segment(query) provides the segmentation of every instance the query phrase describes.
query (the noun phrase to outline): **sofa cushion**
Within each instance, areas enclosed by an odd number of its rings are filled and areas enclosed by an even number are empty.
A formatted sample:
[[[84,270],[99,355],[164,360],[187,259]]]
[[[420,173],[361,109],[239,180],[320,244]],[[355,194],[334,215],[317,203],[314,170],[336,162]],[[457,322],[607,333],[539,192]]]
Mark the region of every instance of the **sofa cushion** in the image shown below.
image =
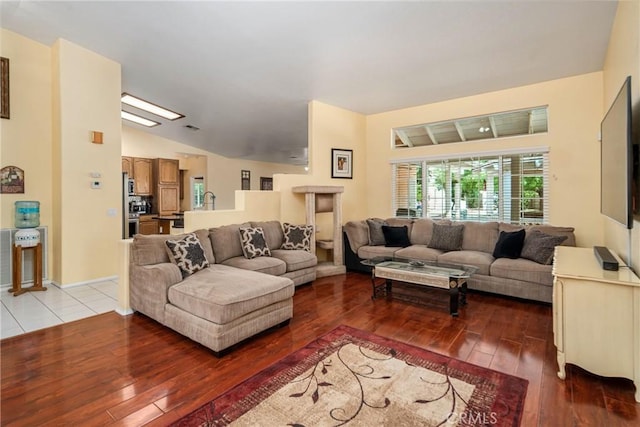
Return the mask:
[[[305,250],[276,249],[272,251],[272,257],[282,260],[286,265],[286,271],[289,272],[295,271],[311,267],[317,265],[317,257]]]
[[[169,303],[196,316],[218,324],[226,324],[246,314],[267,306],[292,297],[294,292],[293,282],[289,278],[278,277],[216,264],[188,277],[181,282],[171,287],[168,292]]]
[[[209,235],[216,261],[216,262],[220,263],[232,257],[243,256],[242,245],[241,247],[240,239],[239,228],[244,227],[251,227],[249,222],[241,224],[232,224],[209,229]]]
[[[263,230],[268,248],[271,250],[278,249],[282,246],[284,237],[283,232],[282,226],[279,221],[275,220],[273,221],[269,221],[251,222],[251,227],[259,227]]]
[[[271,256],[270,248],[267,245],[263,229],[259,227],[241,227],[239,230],[240,234],[241,244],[243,253],[246,258],[250,259],[263,256]]]
[[[553,258],[555,246],[559,245],[567,239],[567,236],[557,235],[555,236],[544,233],[538,230],[533,230],[526,235],[520,257],[534,261],[540,264],[550,265]]]
[[[442,263],[461,264],[474,266],[479,269],[475,272],[478,274],[485,275],[489,275],[491,265],[494,261],[493,255],[479,251],[473,251],[461,250],[459,251],[450,251],[438,256],[437,261]]]
[[[311,238],[315,228],[311,225],[295,225],[287,223],[283,223],[284,231],[284,239],[281,248],[287,250],[302,250],[310,252],[311,250]],[[274,249],[280,249],[279,247]]]
[[[169,239],[165,242],[171,261],[177,265],[180,269],[183,277],[190,275],[209,266],[209,264],[205,256],[203,247],[194,233],[190,233],[178,240]]]
[[[136,234],[133,239],[133,243],[131,247],[131,259],[133,264],[143,266],[171,262],[167,250],[166,241],[170,239],[179,239],[185,236],[185,234],[175,235],[146,235]],[[200,243],[204,251],[205,256],[209,264],[215,263],[215,259],[209,237],[209,231],[202,229],[194,232]]]
[[[414,221],[413,225],[411,229],[410,238],[412,244],[417,245],[428,245],[433,233],[433,226],[435,223],[443,225],[447,225],[451,224],[451,220],[441,220],[435,221],[431,219],[427,218],[422,218]]]
[[[438,249],[445,251],[456,251],[462,249],[462,242],[465,225],[461,224],[452,225],[434,224],[433,227],[433,233],[428,245],[429,248]]]
[[[406,225],[400,226],[393,226],[383,225],[381,226],[385,241],[385,247],[406,247],[411,245],[408,234],[408,228]]]
[[[359,258],[365,259],[369,259],[382,256],[388,257],[393,256],[395,252],[400,248],[396,247],[375,246],[364,245],[359,248],[357,254]]]
[[[499,235],[499,226],[498,222],[482,222],[466,221],[461,223],[464,224],[464,229],[462,245],[462,250],[479,251],[491,254],[493,251]]]
[[[553,280],[552,273],[552,266],[540,264],[533,261],[521,258],[515,259],[502,258],[494,260],[490,268],[490,274],[491,276],[528,282],[535,284],[540,284],[548,286],[552,286]]]
[[[368,244],[372,246],[381,245],[385,245],[386,242],[384,234],[382,230],[382,225],[389,225],[385,220],[378,218],[370,218],[366,220],[368,228],[369,240]]]
[[[520,257],[526,233],[524,229],[511,232],[501,231],[498,238],[493,253],[493,258],[508,258],[515,259]]]
[[[423,245],[411,245],[411,246],[397,250],[394,254],[395,257],[403,258],[407,259],[425,261],[436,261],[438,256],[444,252],[437,249],[429,248]]]
[[[284,274],[286,271],[286,265],[284,261],[270,256],[268,257],[259,257],[248,259],[242,256],[226,259],[222,264],[245,270],[254,271],[276,276]]]

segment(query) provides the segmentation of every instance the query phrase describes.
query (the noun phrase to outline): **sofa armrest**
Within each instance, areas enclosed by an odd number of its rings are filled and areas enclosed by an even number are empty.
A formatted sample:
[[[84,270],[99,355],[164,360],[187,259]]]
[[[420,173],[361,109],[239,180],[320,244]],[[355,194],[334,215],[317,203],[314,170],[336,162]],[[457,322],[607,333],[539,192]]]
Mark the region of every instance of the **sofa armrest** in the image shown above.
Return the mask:
[[[132,309],[140,312],[164,324],[164,308],[168,301],[167,297],[169,288],[174,285],[182,281],[182,275],[180,270],[175,264],[169,263],[161,263],[142,266],[132,265],[130,268],[130,300]]]
[[[343,230],[348,237],[349,244],[353,252],[356,253],[361,246],[369,244],[369,229],[366,221],[362,220],[363,221],[349,221],[343,226]]]

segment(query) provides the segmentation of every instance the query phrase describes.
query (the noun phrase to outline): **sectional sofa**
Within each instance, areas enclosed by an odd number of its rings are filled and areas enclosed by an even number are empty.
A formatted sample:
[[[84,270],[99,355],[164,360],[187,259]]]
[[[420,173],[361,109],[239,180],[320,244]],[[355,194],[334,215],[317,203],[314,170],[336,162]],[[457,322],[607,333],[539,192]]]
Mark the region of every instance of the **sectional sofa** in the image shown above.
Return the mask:
[[[304,238],[312,232],[307,227],[284,224],[287,234],[278,220],[228,225],[176,236],[162,235],[135,235],[130,249],[130,300],[132,309],[141,313],[209,348],[219,355],[234,344],[274,326],[287,324],[293,315],[293,296],[295,286],[315,280],[316,257],[306,248]]]
[[[555,245],[575,246],[574,228],[545,225],[522,226],[496,222],[454,222],[445,220],[388,218],[352,221],[344,225],[345,241],[345,263],[348,270],[370,271],[370,267],[362,266],[361,260],[382,256],[477,266],[478,270],[468,281],[468,288],[525,299],[550,303],[552,299],[552,254]],[[407,242],[387,242],[375,232],[381,222],[394,231],[402,230],[406,226]],[[495,252],[499,249],[508,251],[510,245],[500,246],[508,238],[518,237],[522,239],[517,255]],[[437,228],[438,236],[433,235]]]

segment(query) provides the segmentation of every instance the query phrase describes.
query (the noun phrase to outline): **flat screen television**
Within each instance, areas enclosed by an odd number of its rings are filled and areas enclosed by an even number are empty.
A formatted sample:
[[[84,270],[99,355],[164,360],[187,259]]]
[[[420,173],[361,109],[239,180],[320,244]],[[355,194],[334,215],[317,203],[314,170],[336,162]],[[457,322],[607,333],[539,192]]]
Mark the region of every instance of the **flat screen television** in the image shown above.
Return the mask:
[[[623,85],[601,123],[601,213],[630,229],[633,225],[634,205],[636,201],[634,177],[634,146],[632,138],[632,111],[631,88],[631,78],[629,75]],[[637,157],[637,145],[635,151]]]

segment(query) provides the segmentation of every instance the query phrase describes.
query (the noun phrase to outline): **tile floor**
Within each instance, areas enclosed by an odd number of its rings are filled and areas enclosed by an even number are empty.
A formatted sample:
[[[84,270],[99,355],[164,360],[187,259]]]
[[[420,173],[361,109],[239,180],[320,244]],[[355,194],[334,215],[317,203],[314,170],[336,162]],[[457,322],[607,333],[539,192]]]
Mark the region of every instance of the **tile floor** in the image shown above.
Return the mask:
[[[0,338],[5,338],[72,321],[114,310],[117,305],[117,280],[112,280],[69,288],[62,289],[52,284],[45,285],[48,291],[27,293],[14,297],[7,287],[0,289],[1,314],[0,321]]]

